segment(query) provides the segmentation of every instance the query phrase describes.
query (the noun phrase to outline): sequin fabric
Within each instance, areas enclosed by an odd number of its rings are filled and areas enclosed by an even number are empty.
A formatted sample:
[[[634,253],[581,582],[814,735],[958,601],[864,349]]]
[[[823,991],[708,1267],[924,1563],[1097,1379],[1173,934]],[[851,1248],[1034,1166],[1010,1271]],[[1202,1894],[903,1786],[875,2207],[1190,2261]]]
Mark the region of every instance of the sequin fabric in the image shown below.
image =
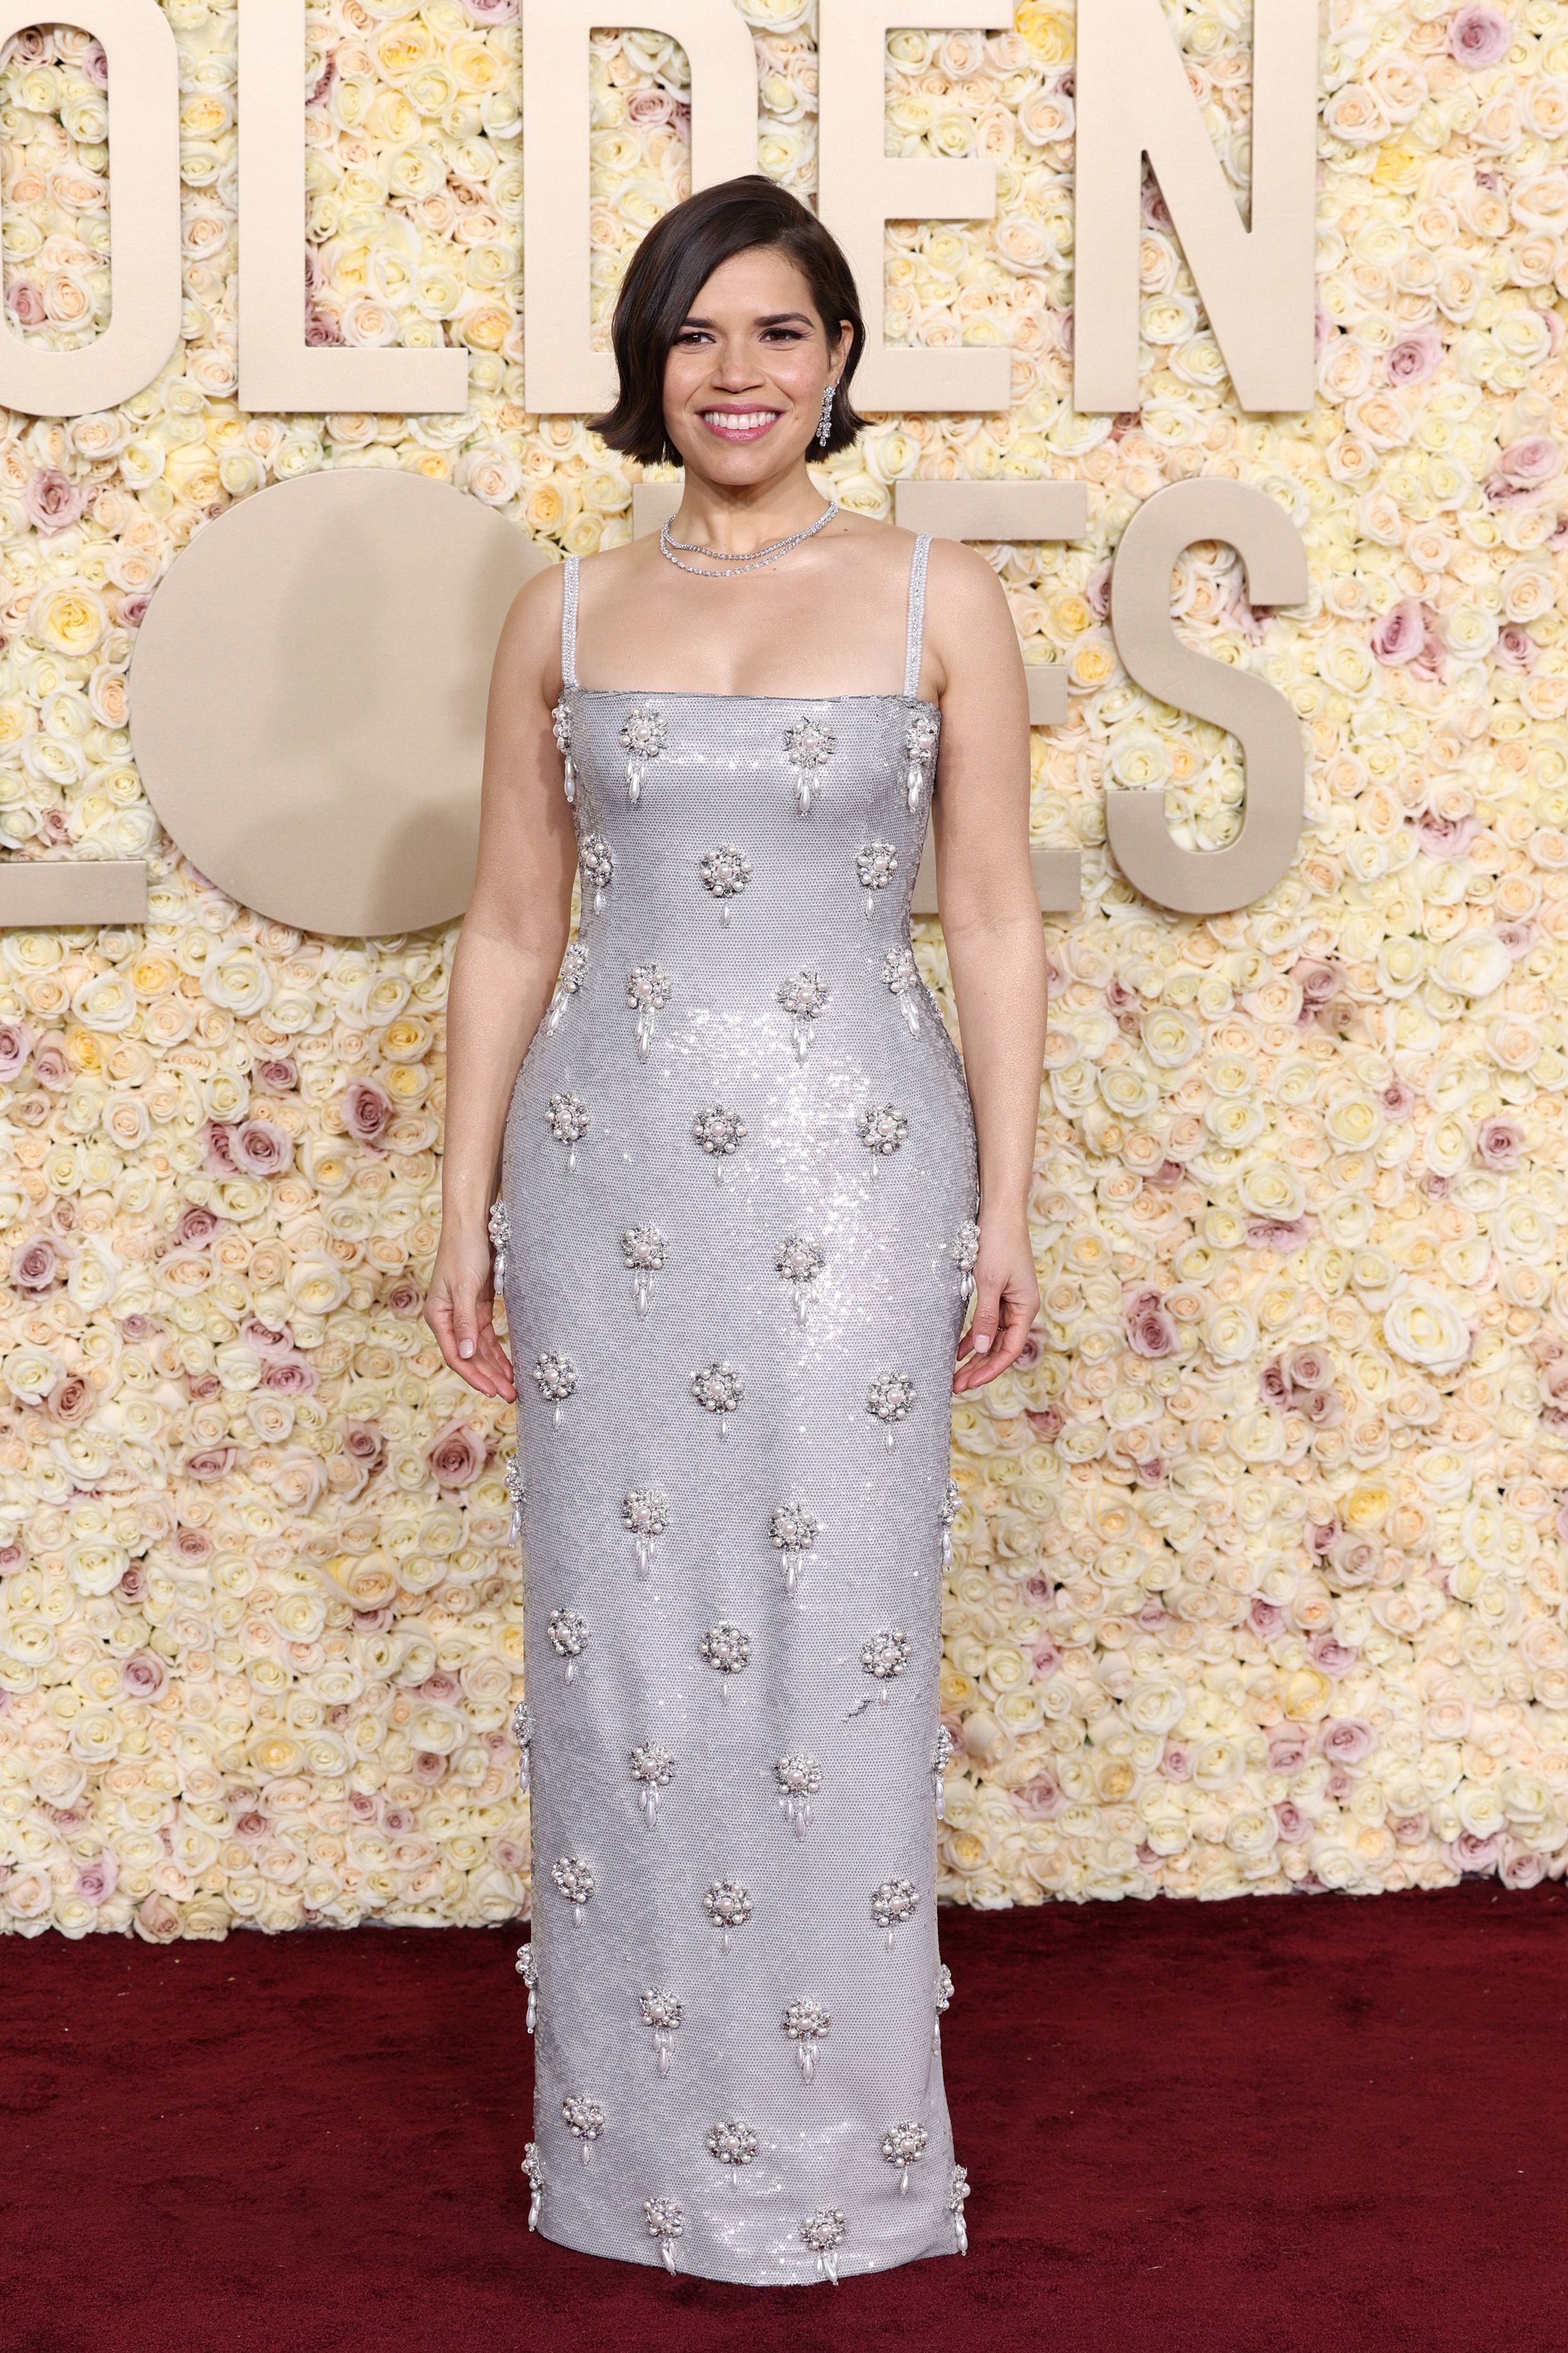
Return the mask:
[[[521,1542],[531,1754],[540,2232],[576,2250],[741,2284],[811,2284],[955,2252],[950,2132],[931,2007],[938,1969],[933,1767],[951,1371],[964,1310],[952,1239],[978,1209],[973,1127],[962,1065],[924,983],[893,991],[885,974],[910,946],[909,903],[931,806],[906,794],[914,691],[823,700],[670,693],[620,657],[639,691],[584,691],[564,648],[577,834],[613,860],[613,887],[584,894],[584,962],[568,1018],[534,1034],[507,1116],[501,1188],[510,1232],[504,1285],[528,1501]],[[653,967],[669,983],[641,1060],[629,1035],[627,974]],[[809,719],[831,744],[803,820],[788,732]],[[622,1238],[655,1232],[668,1244],[641,1315]],[[679,2049],[660,2071],[643,1989],[679,1994]],[[663,732],[629,797],[627,720],[655,710]],[[573,1167],[548,1118],[552,1097],[589,1110]],[[605,2117],[585,2165],[562,2102],[588,2098]],[[814,1015],[781,1005],[780,981],[806,974],[826,992]],[[921,2161],[898,2167],[882,2153],[890,2126],[924,2133]],[[741,2165],[710,2146],[720,2126],[756,2137]],[[575,1368],[556,1423],[554,1359]]]

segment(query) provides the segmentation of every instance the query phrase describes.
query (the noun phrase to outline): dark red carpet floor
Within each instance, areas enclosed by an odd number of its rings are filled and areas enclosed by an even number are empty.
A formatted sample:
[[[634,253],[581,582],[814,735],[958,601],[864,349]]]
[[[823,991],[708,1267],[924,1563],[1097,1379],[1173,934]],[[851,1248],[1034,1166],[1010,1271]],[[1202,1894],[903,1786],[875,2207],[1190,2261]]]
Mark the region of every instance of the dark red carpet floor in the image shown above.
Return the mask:
[[[970,2254],[808,2291],[737,2289],[574,2255],[529,2235],[520,2159],[528,2133],[530,2052],[511,1932],[363,1930],[155,1948],[116,1937],[0,1943],[0,2346],[8,2353],[915,2353],[1046,2348],[1089,2353],[1557,2353],[1567,2340],[1568,1891],[1503,1892],[1479,1880],[1444,1894],[1107,1905],[944,1915],[942,1945],[959,1985],[944,2030],[954,2123],[973,2179]]]

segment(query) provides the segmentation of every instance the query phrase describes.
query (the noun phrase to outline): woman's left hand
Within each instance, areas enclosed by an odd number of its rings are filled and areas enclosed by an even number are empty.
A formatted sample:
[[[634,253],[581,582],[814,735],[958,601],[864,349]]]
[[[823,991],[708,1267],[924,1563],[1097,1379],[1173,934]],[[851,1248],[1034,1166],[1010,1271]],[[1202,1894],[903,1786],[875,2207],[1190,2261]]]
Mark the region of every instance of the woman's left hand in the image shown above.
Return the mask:
[[[994,1219],[988,1225],[983,1219],[974,1275],[975,1288],[973,1318],[959,1341],[952,1390],[959,1394],[990,1382],[1011,1366],[1023,1349],[1041,1303],[1026,1220],[998,1232]]]

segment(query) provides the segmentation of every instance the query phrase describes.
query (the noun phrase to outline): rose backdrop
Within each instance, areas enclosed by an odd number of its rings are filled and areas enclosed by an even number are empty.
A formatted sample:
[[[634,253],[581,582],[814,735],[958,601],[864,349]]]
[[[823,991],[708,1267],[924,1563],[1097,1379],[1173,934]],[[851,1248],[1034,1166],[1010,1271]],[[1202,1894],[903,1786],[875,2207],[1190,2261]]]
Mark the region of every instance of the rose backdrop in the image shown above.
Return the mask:
[[[1562,1870],[1568,1847],[1568,1377],[1563,1008],[1568,1000],[1568,657],[1563,641],[1568,18],[1555,0],[1451,9],[1430,0],[1328,0],[1321,100],[1319,385],[1310,415],[1242,417],[1155,191],[1145,195],[1142,414],[1084,418],[1071,409],[1072,19],[1026,0],[1012,36],[897,34],[889,44],[889,138],[899,152],[984,153],[1001,171],[996,222],[890,231],[889,310],[909,339],[1012,346],[1009,416],[883,420],[830,468],[842,500],[879,514],[907,476],[1081,476],[1091,487],[1085,545],[993,550],[1029,653],[1068,666],[1071,719],[1034,739],[1037,832],[1085,849],[1082,913],[1053,925],[1054,1013],[1033,1200],[1045,1308],[1022,1366],[960,1405],[943,1707],[959,1746],[947,1782],[942,1892],[974,1903],[1321,1886],[1386,1891],[1484,1871],[1517,1885]],[[234,406],[234,8],[164,0],[183,61],[184,341],[157,382],[111,413],[58,423],[0,412],[0,837],[8,854],[151,857],[147,927],[0,934],[0,1188],[11,1245],[0,1313],[0,1918],[13,1930],[215,1936],[239,1923],[487,1922],[524,1909],[527,1825],[507,1723],[524,1668],[504,1473],[512,1422],[445,1373],[419,1312],[437,1231],[447,931],[346,945],[288,932],[226,901],[160,836],[128,754],[124,674],[149,593],[203,520],[274,480],[329,465],[419,469],[496,506],[551,551],[588,553],[628,533],[630,470],[576,423],[521,407],[517,44],[509,2],[334,0],[308,19],[309,333],[327,343],[464,343],[473,387],[465,417],[252,417]],[[1190,550],[1174,588],[1183,628],[1210,655],[1258,667],[1293,702],[1310,746],[1310,821],[1294,872],[1259,905],[1207,923],[1167,918],[1135,897],[1103,856],[1103,793],[1159,783],[1187,841],[1226,840],[1241,789],[1234,744],[1131,688],[1104,627],[1107,555],[1140,501],[1199,471],[1246,479],[1281,501],[1310,544],[1310,605],[1260,621],[1226,551]],[[104,60],[81,32],[43,27],[3,52],[5,301],[19,332],[68,344],[107,315]],[[687,185],[685,61],[667,40],[596,36],[594,256],[601,317],[636,237]],[[804,193],[815,184],[813,12],[803,0],[737,0],[756,35],[763,170]],[[1249,170],[1246,7],[1171,5],[1193,86],[1235,185]],[[939,937],[924,925],[920,957],[951,1015]]]

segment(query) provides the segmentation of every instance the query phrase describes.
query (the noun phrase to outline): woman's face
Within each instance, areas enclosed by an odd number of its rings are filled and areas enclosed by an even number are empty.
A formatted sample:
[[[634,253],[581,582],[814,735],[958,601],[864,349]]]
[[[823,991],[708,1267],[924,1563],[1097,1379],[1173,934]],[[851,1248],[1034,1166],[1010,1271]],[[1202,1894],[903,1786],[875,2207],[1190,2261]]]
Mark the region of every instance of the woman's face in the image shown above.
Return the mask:
[[[663,408],[668,436],[690,470],[728,487],[743,488],[773,479],[804,458],[817,429],[825,385],[839,375],[852,338],[847,324],[830,346],[804,273],[783,250],[767,247],[747,249],[725,261],[702,286],[667,357]]]

